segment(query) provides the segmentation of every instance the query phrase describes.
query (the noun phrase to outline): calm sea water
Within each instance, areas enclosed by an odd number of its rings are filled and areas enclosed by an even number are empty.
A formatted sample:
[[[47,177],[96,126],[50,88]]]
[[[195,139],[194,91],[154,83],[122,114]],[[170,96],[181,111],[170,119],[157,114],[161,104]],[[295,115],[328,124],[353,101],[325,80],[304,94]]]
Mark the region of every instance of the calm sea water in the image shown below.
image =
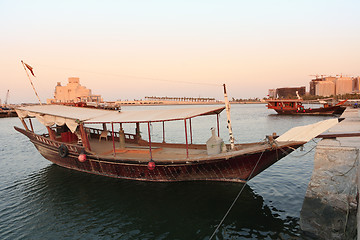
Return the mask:
[[[208,239],[212,234],[243,185],[239,183],[191,182],[179,183],[151,183],[114,179],[77,172],[59,167],[44,159],[27,138],[14,130],[12,126],[22,126],[17,118],[0,119],[0,239]],[[301,232],[299,226],[299,216],[308,183],[312,174],[314,150],[310,151],[317,143],[310,142],[305,145],[304,151],[297,150],[260,174],[250,181],[216,235],[215,239],[301,239]],[[266,109],[265,105],[232,105],[232,120],[235,139],[239,142],[259,141],[273,132],[281,134],[291,127],[313,123],[330,117],[290,116],[279,116]],[[210,128],[216,126],[216,117],[211,116],[194,119],[192,123],[194,142],[205,142],[211,135]],[[183,123],[167,123],[166,128],[166,141],[184,141]],[[221,136],[227,141],[226,115],[221,113]],[[163,125],[152,124],[153,139],[161,139],[162,133],[155,133]],[[143,109],[145,107],[124,107],[123,110]],[[39,124],[35,124],[35,129],[41,132],[45,129]],[[147,108],[155,109],[167,108],[170,106],[155,106]],[[145,138],[146,126],[142,130]],[[124,126],[129,129],[134,126]]]

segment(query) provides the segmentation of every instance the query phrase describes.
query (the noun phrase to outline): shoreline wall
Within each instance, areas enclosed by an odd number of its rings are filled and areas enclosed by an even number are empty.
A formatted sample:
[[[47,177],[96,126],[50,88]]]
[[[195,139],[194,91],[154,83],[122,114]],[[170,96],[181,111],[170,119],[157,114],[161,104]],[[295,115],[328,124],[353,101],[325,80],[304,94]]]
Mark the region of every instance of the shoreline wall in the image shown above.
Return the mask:
[[[314,160],[314,170],[309,184],[307,189],[300,216],[300,226],[305,235],[315,239],[356,239],[357,233],[357,211],[358,199],[359,159],[360,137],[339,137],[331,139],[323,139],[317,144]],[[347,108],[341,117],[345,119],[329,130],[330,133],[351,132],[360,132],[360,118],[357,109]]]

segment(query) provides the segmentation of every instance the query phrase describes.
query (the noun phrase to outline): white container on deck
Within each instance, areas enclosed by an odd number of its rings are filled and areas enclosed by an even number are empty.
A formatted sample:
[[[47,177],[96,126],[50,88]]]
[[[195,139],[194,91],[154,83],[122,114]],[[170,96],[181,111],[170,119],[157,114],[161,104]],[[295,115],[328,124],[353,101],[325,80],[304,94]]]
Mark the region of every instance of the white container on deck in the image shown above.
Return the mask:
[[[207,149],[207,154],[209,155],[213,155],[218,154],[222,152],[222,147],[223,149],[224,144],[223,140],[219,137],[215,135],[215,129],[213,128],[211,128],[212,136],[208,139],[206,143]]]

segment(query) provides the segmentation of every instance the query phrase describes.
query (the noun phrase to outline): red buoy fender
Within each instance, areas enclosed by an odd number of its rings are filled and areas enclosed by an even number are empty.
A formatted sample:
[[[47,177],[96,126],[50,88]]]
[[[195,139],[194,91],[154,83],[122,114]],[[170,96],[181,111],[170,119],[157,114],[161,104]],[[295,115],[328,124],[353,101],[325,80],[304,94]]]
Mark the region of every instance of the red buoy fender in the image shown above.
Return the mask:
[[[78,157],[78,160],[81,162],[85,162],[87,159],[87,157],[85,153],[81,153]]]
[[[151,159],[148,163],[148,166],[147,166],[149,170],[154,170],[156,165],[154,161],[152,160]]]

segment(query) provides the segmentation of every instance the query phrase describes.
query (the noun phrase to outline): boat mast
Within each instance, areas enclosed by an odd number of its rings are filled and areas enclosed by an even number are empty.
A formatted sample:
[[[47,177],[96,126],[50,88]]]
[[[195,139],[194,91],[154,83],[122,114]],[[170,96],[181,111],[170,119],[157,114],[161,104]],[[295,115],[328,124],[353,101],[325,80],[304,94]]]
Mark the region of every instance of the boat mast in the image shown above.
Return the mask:
[[[40,105],[42,105],[41,101],[38,95],[37,91],[36,91],[32,81],[31,80],[31,79],[26,69],[27,67],[30,70],[34,77],[35,77],[34,72],[33,74],[32,68],[21,60],[21,62],[28,77],[32,87],[34,91],[36,96],[38,99]]]
[[[226,90],[226,86],[227,85],[223,84],[224,90],[224,97],[226,110],[227,116],[227,120],[229,133],[230,139],[231,149],[234,149],[234,139],[231,125],[230,112],[230,103],[229,103],[227,94]]]

